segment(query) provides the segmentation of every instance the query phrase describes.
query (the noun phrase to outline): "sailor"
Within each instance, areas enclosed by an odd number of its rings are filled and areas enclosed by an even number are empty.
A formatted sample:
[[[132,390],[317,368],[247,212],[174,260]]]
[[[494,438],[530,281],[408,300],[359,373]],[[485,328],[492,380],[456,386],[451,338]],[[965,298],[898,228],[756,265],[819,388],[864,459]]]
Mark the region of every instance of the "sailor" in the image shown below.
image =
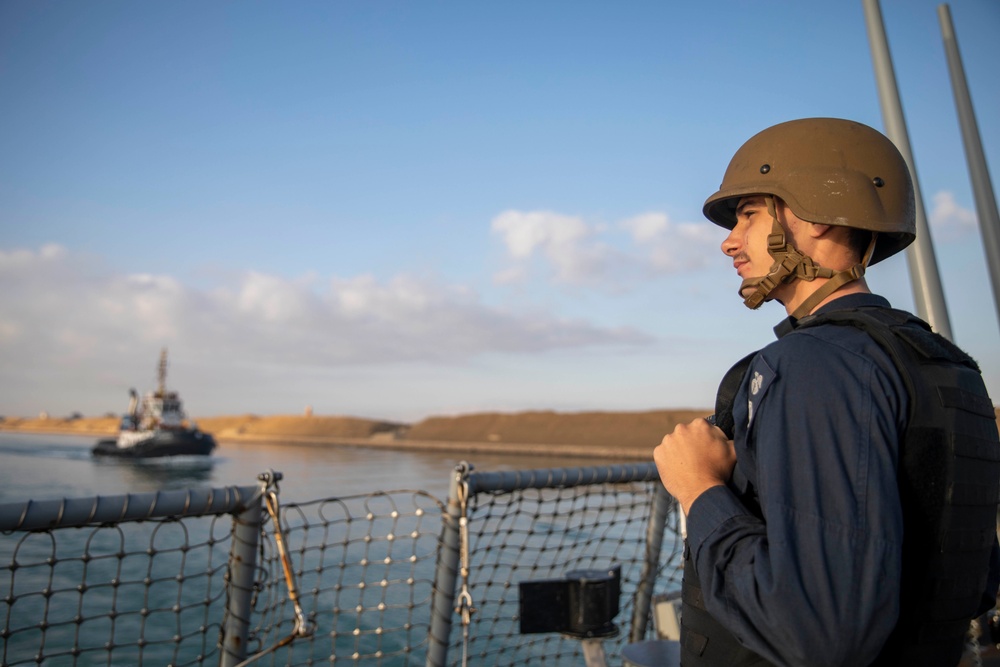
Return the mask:
[[[869,291],[864,269],[903,250],[915,238],[914,195],[908,168],[895,146],[877,130],[845,119],[811,118],[778,124],[751,137],[733,156],[720,187],[704,204],[705,217],[730,231],[721,246],[742,280],[738,293],[750,309],[777,300],[789,316],[775,330],[778,339],[733,368],[720,388],[715,421],[700,419],[677,427],[653,452],[661,479],[687,517],[681,643],[682,665],[957,665],[971,621],[996,604],[998,561],[996,529],[1000,452],[994,409],[975,362],[923,322]]]

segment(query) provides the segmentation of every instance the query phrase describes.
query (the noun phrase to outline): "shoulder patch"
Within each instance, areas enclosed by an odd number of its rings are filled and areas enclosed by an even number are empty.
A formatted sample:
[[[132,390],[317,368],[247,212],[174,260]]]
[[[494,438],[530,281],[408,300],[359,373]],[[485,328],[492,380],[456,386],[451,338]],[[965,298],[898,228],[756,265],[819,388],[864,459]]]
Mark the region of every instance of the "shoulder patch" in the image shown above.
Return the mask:
[[[749,427],[755,415],[755,409],[766,394],[776,375],[762,356],[757,356],[747,375],[748,389],[747,422]]]

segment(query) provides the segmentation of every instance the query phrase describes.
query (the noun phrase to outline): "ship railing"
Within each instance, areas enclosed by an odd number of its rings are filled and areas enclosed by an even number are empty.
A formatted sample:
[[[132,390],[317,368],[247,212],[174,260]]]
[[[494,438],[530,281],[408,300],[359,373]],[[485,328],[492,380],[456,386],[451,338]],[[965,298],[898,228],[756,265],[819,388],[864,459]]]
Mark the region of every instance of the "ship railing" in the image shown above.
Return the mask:
[[[400,490],[279,504],[278,473],[262,472],[256,485],[18,503],[0,505],[0,665],[54,664],[243,665],[310,665],[320,663],[363,665],[583,665],[583,649],[578,638],[559,633],[520,634],[519,584],[563,577],[570,571],[620,568],[621,607],[614,622],[621,629],[601,640],[613,665],[625,644],[650,637],[650,599],[679,588],[681,550],[675,505],[659,484],[653,464],[619,465],[481,473],[465,462],[449,473],[450,491],[445,501],[421,490]]]

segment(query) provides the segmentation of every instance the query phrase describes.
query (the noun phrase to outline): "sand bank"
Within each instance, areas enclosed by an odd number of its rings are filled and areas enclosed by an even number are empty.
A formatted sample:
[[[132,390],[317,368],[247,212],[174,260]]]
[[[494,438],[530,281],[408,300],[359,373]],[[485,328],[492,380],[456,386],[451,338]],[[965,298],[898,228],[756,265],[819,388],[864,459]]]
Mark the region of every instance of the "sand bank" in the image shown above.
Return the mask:
[[[247,415],[196,418],[197,425],[223,443],[290,443],[313,446],[358,446],[462,452],[508,453],[521,455],[563,453],[570,455],[647,461],[655,444],[678,423],[708,414],[707,410],[662,410],[638,412],[595,412],[561,413],[550,411],[511,413],[482,413],[454,416],[435,416],[413,424],[341,416]],[[0,422],[0,430],[102,437],[114,434],[119,420],[112,417],[50,418],[9,418]]]
[[[294,444],[312,446],[344,446],[431,450],[470,453],[484,452],[522,455],[564,453],[568,455],[645,461],[650,459],[652,450],[676,425],[709,414],[709,410],[680,409],[636,412],[591,412],[563,413],[548,411],[509,413],[485,413],[430,417],[414,424],[341,416],[276,415],[272,416],[246,415],[198,418],[195,423],[222,443],[237,445],[243,443]],[[0,421],[0,430],[102,437],[116,433],[118,419],[113,417],[75,418],[10,418]],[[1000,408],[996,408],[999,425]]]

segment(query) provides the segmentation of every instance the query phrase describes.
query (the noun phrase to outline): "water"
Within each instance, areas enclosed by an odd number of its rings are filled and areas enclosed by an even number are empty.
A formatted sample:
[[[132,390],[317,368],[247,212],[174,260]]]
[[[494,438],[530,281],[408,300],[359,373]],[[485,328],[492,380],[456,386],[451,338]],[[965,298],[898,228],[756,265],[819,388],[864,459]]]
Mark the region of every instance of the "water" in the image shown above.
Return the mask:
[[[152,492],[157,490],[256,485],[258,473],[270,470],[281,471],[280,497],[282,504],[406,489],[425,491],[445,501],[454,468],[462,459],[473,463],[478,471],[492,471],[601,465],[613,462],[581,457],[480,454],[464,455],[460,452],[403,451],[360,447],[319,447],[290,444],[221,444],[210,459],[195,457],[143,462],[92,458],[89,451],[96,438],[88,437],[0,433],[0,504],[36,500]],[[138,634],[163,645],[147,647],[144,653],[125,653],[127,664],[191,663],[199,649],[188,650],[185,639],[183,655],[175,653],[169,614],[140,630],[138,610],[146,605],[156,609],[169,608],[171,598],[187,600],[206,596],[191,583],[181,596],[173,576],[182,567],[164,564],[164,560],[186,558],[193,573],[212,569],[198,560],[200,549],[182,555],[170,548],[185,541],[197,544],[217,531],[228,535],[229,519],[213,525],[208,519],[186,522],[190,535],[173,534],[178,524],[146,524],[161,534],[129,532],[121,550],[138,553],[152,546],[158,553],[156,571],[167,575],[152,587],[150,598],[143,602],[142,572],[122,572],[119,579],[136,583],[114,589],[92,586],[85,597],[87,607],[76,608],[74,589],[80,580],[79,563],[55,567],[59,581],[48,581],[47,568],[40,568],[38,577],[27,577],[23,568],[18,574],[17,613],[41,617],[41,608],[50,603],[33,593],[49,586],[65,590],[71,600],[48,611],[50,617],[86,616],[74,637],[75,624],[49,631],[48,645],[51,649],[79,644],[81,635],[107,636],[107,611],[113,604],[122,617],[117,621],[115,636],[131,642]],[[44,534],[17,545],[20,536],[0,535],[0,560],[8,564],[13,549],[78,559],[91,532],[62,534],[58,555]],[[7,643],[8,655],[31,656],[37,643],[33,634],[21,634]],[[108,664],[99,651],[72,662],[68,657],[45,660],[47,665]],[[433,559],[420,561],[416,575],[425,582],[418,588],[426,598],[433,575]],[[436,525],[413,543],[425,552],[432,553],[438,532]],[[379,622],[398,626],[409,620],[402,611]],[[335,604],[325,600],[310,607],[328,609]],[[303,591],[313,586],[306,567]],[[412,632],[419,641],[424,630],[420,626]],[[8,582],[0,581],[0,595],[5,595]],[[411,664],[410,660],[399,659],[385,664]],[[213,597],[222,588],[211,584]],[[146,567],[144,560],[135,567]]]
[[[45,499],[146,492],[171,489],[256,485],[258,474],[271,469],[284,474],[280,495],[284,502],[402,489],[421,489],[445,499],[452,470],[461,460],[468,460],[480,471],[583,466],[602,464],[600,459],[559,456],[509,456],[479,453],[468,455],[450,452],[406,451],[359,447],[319,447],[294,444],[243,444],[221,443],[207,462],[200,457],[179,457],[164,461],[130,461],[92,458],[89,451],[96,437],[0,433],[0,503]]]

